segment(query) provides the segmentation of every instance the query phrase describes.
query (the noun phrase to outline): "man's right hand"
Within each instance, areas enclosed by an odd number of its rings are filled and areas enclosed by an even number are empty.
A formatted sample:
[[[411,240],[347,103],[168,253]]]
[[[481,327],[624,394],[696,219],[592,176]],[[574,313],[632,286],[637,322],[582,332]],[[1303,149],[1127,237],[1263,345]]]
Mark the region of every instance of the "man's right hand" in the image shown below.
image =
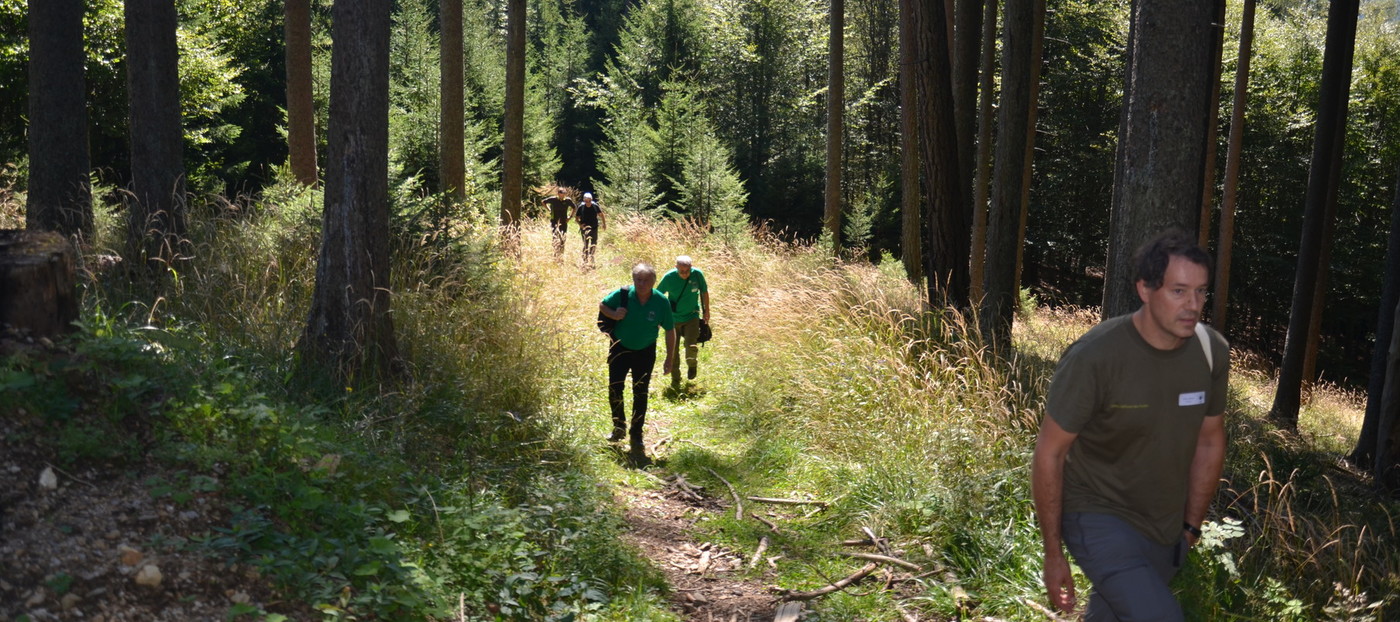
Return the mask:
[[[627,313],[628,308],[624,306],[618,308],[614,310],[615,317],[613,319],[620,321],[624,319]]]
[[[1064,613],[1071,613],[1075,610],[1076,600],[1073,578],[1066,557],[1061,556],[1047,556],[1043,573],[1043,578],[1050,604],[1055,609]]]

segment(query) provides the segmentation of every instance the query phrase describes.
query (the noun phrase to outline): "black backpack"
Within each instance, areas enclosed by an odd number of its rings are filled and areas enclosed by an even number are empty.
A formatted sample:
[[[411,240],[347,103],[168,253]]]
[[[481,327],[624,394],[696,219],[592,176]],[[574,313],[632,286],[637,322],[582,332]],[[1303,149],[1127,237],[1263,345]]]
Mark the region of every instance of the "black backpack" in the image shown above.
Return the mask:
[[[612,336],[618,321],[608,317],[600,310],[598,314],[596,323],[599,330],[603,333]],[[623,294],[623,302],[622,306],[626,307],[631,286],[624,286],[617,290]]]

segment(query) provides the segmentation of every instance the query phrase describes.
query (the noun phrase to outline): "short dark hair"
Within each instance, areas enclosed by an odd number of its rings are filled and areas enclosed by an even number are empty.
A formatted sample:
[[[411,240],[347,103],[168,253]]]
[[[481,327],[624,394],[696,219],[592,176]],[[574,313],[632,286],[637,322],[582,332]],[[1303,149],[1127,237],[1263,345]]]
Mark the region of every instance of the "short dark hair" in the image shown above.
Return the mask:
[[[1167,267],[1171,256],[1179,256],[1204,267],[1210,274],[1213,264],[1211,258],[1196,242],[1193,236],[1178,227],[1163,232],[1140,246],[1133,256],[1134,275],[1133,282],[1144,281],[1149,288],[1156,289],[1162,286]]]

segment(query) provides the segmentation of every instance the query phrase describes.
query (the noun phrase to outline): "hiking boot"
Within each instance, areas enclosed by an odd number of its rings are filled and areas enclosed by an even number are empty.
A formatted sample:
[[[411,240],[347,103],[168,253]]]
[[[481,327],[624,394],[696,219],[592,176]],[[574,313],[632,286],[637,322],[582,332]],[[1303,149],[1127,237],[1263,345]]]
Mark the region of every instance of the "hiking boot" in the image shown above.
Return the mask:
[[[617,442],[622,440],[625,436],[625,430],[621,428],[615,428],[612,432],[610,436],[606,437],[608,442]]]
[[[644,467],[653,463],[646,455],[644,446],[639,439],[633,439],[628,455],[629,460],[636,466],[640,467]]]
[[[692,380],[696,379],[697,373],[697,368],[694,366],[687,366],[687,379]]]

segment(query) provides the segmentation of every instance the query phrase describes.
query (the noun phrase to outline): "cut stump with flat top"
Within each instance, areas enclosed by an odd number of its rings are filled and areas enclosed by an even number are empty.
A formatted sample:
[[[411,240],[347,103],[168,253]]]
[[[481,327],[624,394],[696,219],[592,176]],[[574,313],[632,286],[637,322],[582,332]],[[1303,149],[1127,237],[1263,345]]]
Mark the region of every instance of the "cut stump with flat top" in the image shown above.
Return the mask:
[[[70,330],[79,310],[75,275],[76,251],[67,238],[58,233],[26,230],[0,230],[0,323],[35,336],[54,336]]]

